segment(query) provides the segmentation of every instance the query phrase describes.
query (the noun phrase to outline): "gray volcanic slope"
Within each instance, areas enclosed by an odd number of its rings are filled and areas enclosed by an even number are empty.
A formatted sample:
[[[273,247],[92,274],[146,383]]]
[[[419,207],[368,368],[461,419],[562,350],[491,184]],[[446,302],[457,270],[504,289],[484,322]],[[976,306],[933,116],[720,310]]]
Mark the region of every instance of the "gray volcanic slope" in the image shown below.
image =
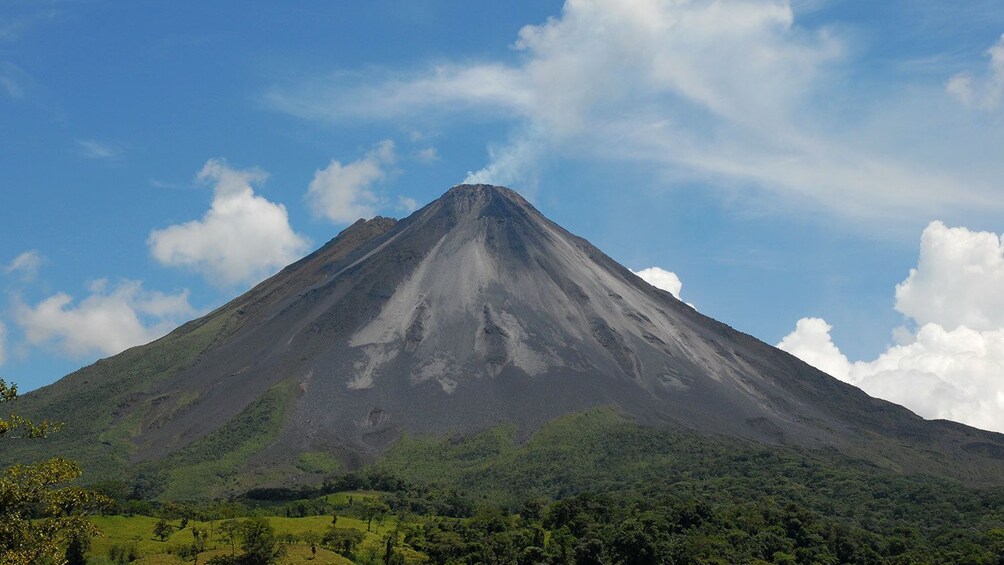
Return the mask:
[[[26,399],[36,413],[54,413],[69,394],[115,399],[111,419],[94,416],[106,429],[78,431],[76,441],[125,445],[130,461],[156,460],[183,449],[223,426],[267,392],[283,386],[290,391],[278,433],[251,458],[262,466],[280,463],[305,452],[329,451],[351,464],[370,460],[404,433],[468,433],[511,421],[527,434],[557,416],[591,407],[613,405],[644,424],[672,426],[766,442],[829,447],[899,469],[944,472],[975,482],[1001,473],[1004,436],[945,422],[927,422],[901,407],[870,397],[779,350],[709,318],[645,282],[586,242],[548,220],[514,191],[494,186],[460,185],[401,222],[382,218],[358,222],[325,246],[224,307],[154,343],[84,369]],[[145,373],[133,366],[159,356],[173,360]],[[201,335],[198,349],[177,362],[173,348],[185,351]],[[108,377],[102,367],[128,367]],[[962,461],[972,461],[971,471],[957,470]],[[124,373],[143,383],[125,382]]]

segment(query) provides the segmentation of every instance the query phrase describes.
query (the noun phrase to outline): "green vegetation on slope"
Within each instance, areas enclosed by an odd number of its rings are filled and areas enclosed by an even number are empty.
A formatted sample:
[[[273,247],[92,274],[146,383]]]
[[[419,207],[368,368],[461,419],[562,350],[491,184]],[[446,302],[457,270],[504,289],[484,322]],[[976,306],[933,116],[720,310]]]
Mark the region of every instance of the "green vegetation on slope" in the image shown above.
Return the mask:
[[[104,482],[100,490],[116,499],[116,514],[145,513],[157,518],[112,516],[95,519],[108,536],[93,542],[92,556],[107,560],[134,551],[148,563],[168,563],[182,555],[193,558],[194,528],[211,533],[198,562],[227,553],[217,529],[222,520],[263,514],[289,550],[284,562],[329,562],[335,550],[364,563],[387,563],[382,556],[409,563],[646,563],[993,564],[1004,564],[1004,489],[977,489],[944,479],[900,474],[830,452],[768,446],[731,439],[638,425],[612,409],[596,409],[559,418],[522,441],[514,427],[503,425],[466,438],[405,437],[376,464],[359,472],[329,476],[321,487],[251,489],[244,498],[229,502],[176,504],[136,499],[158,495],[160,500],[198,499],[255,486],[256,477],[248,472],[248,460],[273,441],[296,389],[288,382],[274,387],[221,428],[166,459],[147,466],[130,482]],[[294,461],[301,471],[320,474],[335,470],[334,454],[310,451]],[[314,561],[307,555],[311,542],[328,535],[328,553]],[[162,518],[176,524],[164,541],[154,539],[153,528]]]
[[[640,426],[623,418],[616,411],[605,409],[570,415],[547,425],[521,445],[511,427],[500,427],[461,441],[426,438],[405,439],[389,451],[376,469],[402,477],[406,482],[425,485],[425,494],[456,490],[468,493],[476,500],[518,511],[521,503],[536,497],[575,502],[591,508],[582,519],[593,525],[575,538],[594,536],[610,557],[621,524],[635,521],[660,548],[658,561],[650,556],[633,562],[688,562],[666,556],[680,549],[679,513],[695,504],[706,515],[701,527],[686,534],[707,539],[687,542],[724,551],[725,546],[761,543],[749,540],[762,528],[784,527],[785,521],[797,520],[813,526],[812,535],[786,530],[789,541],[776,546],[786,555],[800,547],[804,550],[795,562],[930,563],[967,562],[962,556],[979,556],[972,563],[999,563],[989,558],[1004,550],[1000,542],[1004,519],[1004,489],[974,489],[950,480],[897,474],[832,453],[775,447]],[[749,548],[731,554],[724,562],[745,562],[757,553]],[[841,544],[860,549],[869,556],[851,559]],[[899,555],[910,555],[915,561],[890,559]],[[549,531],[567,524],[555,522],[546,527]],[[770,563],[774,554],[761,554]]]
[[[11,447],[0,453],[0,463],[6,464],[39,460],[56,452],[80,461],[87,477],[114,476],[126,470],[133,447],[129,440],[135,435],[158,399],[148,397],[152,386],[179,373],[217,340],[225,329],[226,316],[220,315],[189,331],[179,330],[149,345],[130,349],[114,357],[96,362],[49,386],[27,395],[19,400],[21,410],[29,417],[64,422],[64,431],[42,445],[28,443]],[[100,437],[101,447],[94,445],[93,437]],[[191,402],[191,398],[181,398],[181,402]]]
[[[899,474],[832,453],[776,447],[640,426],[608,408],[571,415],[551,422],[521,444],[512,426],[501,426],[465,439],[407,438],[396,444],[378,464],[364,471],[332,477],[321,487],[254,489],[243,502],[243,513],[272,514],[277,523],[300,524],[300,534],[351,507],[353,519],[339,517],[339,524],[399,529],[398,552],[434,563],[620,563],[933,564],[963,563],[1000,565],[1004,560],[1004,489],[976,489],[949,480]],[[377,552],[355,555],[357,562],[383,563]]]
[[[302,471],[315,474],[330,475],[338,471],[341,465],[339,461],[334,455],[324,452],[307,452],[301,454],[298,458],[295,466]]]
[[[219,429],[194,443],[151,466],[154,471],[163,470],[167,477],[163,498],[170,500],[181,500],[220,495],[225,492],[253,486],[246,483],[249,478],[242,475],[249,458],[267,446],[278,434],[281,429],[281,423],[292,399],[294,386],[285,381],[272,388]]]

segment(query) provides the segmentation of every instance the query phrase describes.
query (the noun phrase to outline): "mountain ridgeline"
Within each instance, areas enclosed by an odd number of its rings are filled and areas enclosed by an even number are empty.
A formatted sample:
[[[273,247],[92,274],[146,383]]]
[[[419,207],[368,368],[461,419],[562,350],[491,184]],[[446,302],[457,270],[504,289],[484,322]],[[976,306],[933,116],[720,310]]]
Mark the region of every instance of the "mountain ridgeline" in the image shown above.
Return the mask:
[[[788,354],[714,320],[647,283],[585,241],[560,228],[509,188],[461,184],[402,221],[382,218],[356,222],[318,250],[224,306],[154,342],[95,363],[23,398],[21,412],[67,422],[67,427],[44,447],[79,459],[94,473],[131,471],[165,476],[167,498],[217,494],[253,486],[294,484],[375,461],[404,437],[468,437],[500,425],[514,426],[518,442],[557,418],[596,408],[613,409],[636,426],[765,445],[827,451],[893,471],[930,474],[974,484],[1000,484],[1004,475],[1004,436],[944,421],[926,421],[902,407],[874,398],[815,369]],[[5,462],[40,455],[39,446],[14,446],[0,456]]]

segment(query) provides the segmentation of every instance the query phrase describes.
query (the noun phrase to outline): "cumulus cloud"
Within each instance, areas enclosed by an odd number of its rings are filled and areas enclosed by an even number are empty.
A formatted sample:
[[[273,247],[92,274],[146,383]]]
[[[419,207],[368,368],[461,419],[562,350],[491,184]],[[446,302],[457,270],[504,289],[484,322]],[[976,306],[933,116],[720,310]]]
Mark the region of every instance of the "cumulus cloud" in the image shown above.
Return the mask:
[[[37,275],[43,261],[41,254],[35,250],[30,250],[22,253],[9,262],[4,268],[5,274],[17,274],[23,279],[27,281],[33,280]]]
[[[559,16],[521,29],[515,42],[516,63],[489,61],[438,64],[420,71],[342,73],[272,88],[265,96],[275,109],[307,118],[337,121],[368,119],[390,120],[429,115],[512,122],[509,142],[490,148],[488,165],[468,175],[466,181],[521,185],[532,180],[544,156],[557,155],[648,165],[657,173],[732,187],[755,188],[857,217],[887,220],[894,213],[903,216],[957,207],[1002,208],[998,193],[999,163],[982,164],[995,174],[977,174],[972,167],[936,165],[923,157],[917,143],[882,143],[874,132],[915,131],[931,117],[928,108],[904,115],[889,111],[903,108],[902,93],[890,88],[867,98],[874,107],[849,109],[846,102],[860,97],[843,74],[853,54],[836,30],[798,26],[792,5],[784,0],[637,0],[567,0]],[[925,143],[936,144],[945,136],[934,135],[937,124],[932,121]],[[940,83],[923,92],[941,94]],[[877,125],[873,120],[900,120]]]
[[[18,302],[15,306],[15,321],[24,330],[27,343],[34,345],[48,345],[67,355],[79,357],[95,354],[112,355],[133,346],[146,343],[164,335],[180,322],[196,313],[188,301],[189,295],[187,290],[174,294],[143,290],[141,282],[125,280],[111,286],[105,278],[89,284],[89,296],[75,303],[73,297],[62,292],[53,295],[32,306]]]
[[[897,345],[891,346],[874,360],[851,362],[832,341],[830,325],[820,318],[803,318],[797,322],[796,329],[779,343],[779,347],[835,377],[860,387],[871,395],[902,404],[924,417],[950,419],[986,429],[1004,432],[1004,304],[999,296],[1004,274],[1004,246],[999,235],[960,228],[949,228],[940,222],[932,222],[922,234],[919,264],[896,289],[896,308],[918,327],[914,332],[898,327]]]
[[[197,177],[200,182],[213,184],[214,194],[210,210],[200,219],[152,231],[147,242],[153,257],[163,265],[187,268],[199,272],[211,283],[223,287],[258,281],[302,256],[309,244],[304,237],[296,233],[290,225],[286,208],[281,204],[272,202],[254,192],[251,184],[263,182],[267,177],[266,173],[258,169],[239,170],[229,167],[224,161],[214,159],[207,162]]]
[[[307,200],[316,216],[326,218],[335,223],[348,223],[361,218],[369,218],[375,215],[377,206],[381,203],[381,198],[371,189],[374,183],[385,178],[388,173],[386,168],[396,160],[395,146],[393,141],[385,140],[381,142],[362,159],[344,164],[333,159],[326,168],[316,171],[313,179],[308,187]]]
[[[1004,242],[997,234],[989,232],[974,232],[964,228],[950,228],[937,221],[931,223],[922,234],[918,266],[910,271],[909,277],[896,287],[896,309],[919,324],[935,323],[949,330],[962,326],[981,331],[1004,328]]]
[[[967,106],[985,109],[994,109],[999,107],[1004,99],[1004,34],[986,53],[989,60],[986,71],[980,76],[968,72],[956,74],[950,78],[946,85],[946,90],[959,101]]]
[[[824,319],[811,317],[798,320],[794,331],[783,338],[777,347],[794,355],[809,364],[841,380],[848,381],[850,363],[846,357],[832,341],[830,334],[832,327]]]
[[[981,332],[961,326],[951,331],[933,323],[924,325],[914,334],[912,343],[890,347],[875,360],[850,362],[833,342],[829,332],[831,327],[819,318],[804,318],[798,322],[794,332],[785,337],[778,346],[816,367],[875,396],[904,405],[923,417],[950,419],[986,429],[1004,432],[1004,332],[1004,328]]]
[[[678,276],[673,272],[657,267],[650,267],[637,271],[631,271],[636,275],[655,287],[668,292],[678,299],[680,299],[680,293],[682,289],[682,283]]]

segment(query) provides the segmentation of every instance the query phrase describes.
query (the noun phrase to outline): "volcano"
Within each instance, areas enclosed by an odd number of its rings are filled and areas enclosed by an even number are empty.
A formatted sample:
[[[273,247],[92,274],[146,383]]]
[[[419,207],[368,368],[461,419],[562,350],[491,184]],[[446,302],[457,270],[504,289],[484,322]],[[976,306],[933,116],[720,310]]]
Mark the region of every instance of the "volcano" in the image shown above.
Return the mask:
[[[834,450],[898,470],[931,472],[974,482],[997,481],[1004,473],[1004,436],[945,421],[926,421],[904,408],[872,397],[819,371],[788,354],[714,320],[646,282],[585,241],[553,223],[513,190],[487,185],[459,185],[402,221],[379,217],[353,224],[325,245],[228,304],[154,342],[89,366],[23,398],[25,413],[67,421],[68,426],[51,444],[99,469],[126,469],[158,462],[170,467],[210,468],[227,460],[267,482],[281,468],[289,476],[299,456],[322,453],[346,469],[374,460],[403,435],[465,436],[504,423],[515,425],[523,438],[558,416],[597,407],[612,407],[640,424],[736,438],[758,443]]]

